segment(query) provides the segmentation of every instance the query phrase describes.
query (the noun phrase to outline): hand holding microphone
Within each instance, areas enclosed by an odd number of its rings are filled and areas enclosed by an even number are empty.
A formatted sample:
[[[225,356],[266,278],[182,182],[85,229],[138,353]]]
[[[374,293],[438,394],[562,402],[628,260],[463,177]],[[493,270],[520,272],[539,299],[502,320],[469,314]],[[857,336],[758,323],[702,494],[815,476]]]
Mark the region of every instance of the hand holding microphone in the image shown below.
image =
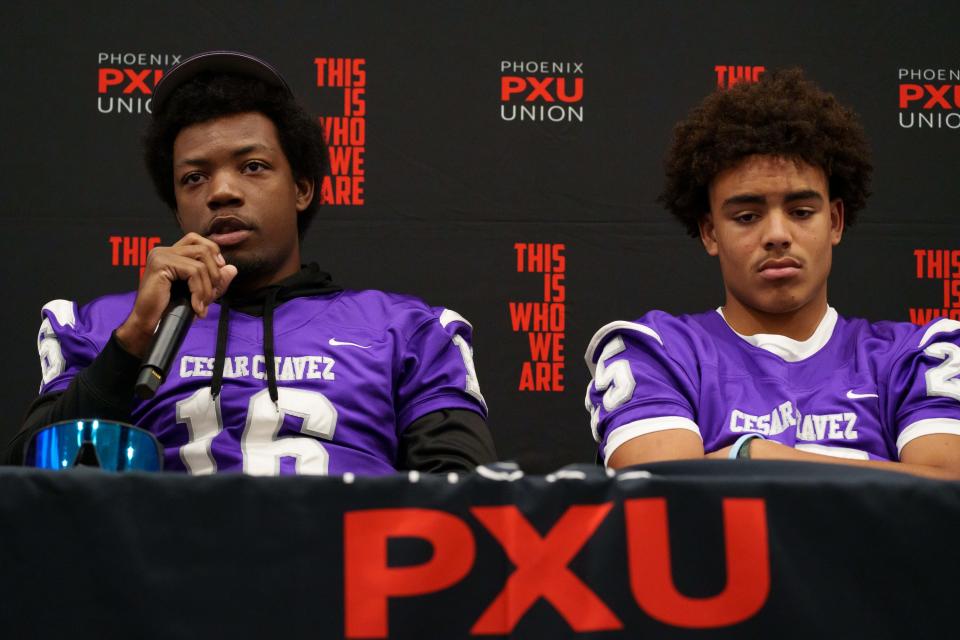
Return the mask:
[[[137,396],[143,399],[152,398],[165,378],[171,362],[178,352],[195,315],[187,282],[178,280],[171,284],[169,305],[160,322],[147,355],[142,362],[134,390]]]
[[[116,329],[116,338],[124,349],[143,360],[144,365],[137,383],[137,393],[143,397],[151,397],[166,374],[166,369],[175,356],[195,314],[201,317],[205,317],[210,304],[224,293],[237,273],[236,266],[226,264],[216,243],[195,233],[189,233],[171,247],[156,247],[150,252],[131,315]]]

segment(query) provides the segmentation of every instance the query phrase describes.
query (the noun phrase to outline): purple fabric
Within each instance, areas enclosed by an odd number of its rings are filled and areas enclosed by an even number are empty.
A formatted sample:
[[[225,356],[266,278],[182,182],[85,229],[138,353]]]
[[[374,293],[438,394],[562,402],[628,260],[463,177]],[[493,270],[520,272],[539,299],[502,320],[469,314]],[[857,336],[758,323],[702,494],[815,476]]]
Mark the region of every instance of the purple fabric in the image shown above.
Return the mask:
[[[486,416],[486,406],[468,379],[470,326],[457,315],[408,296],[372,291],[348,291],[330,295],[298,298],[277,306],[274,316],[275,351],[280,399],[276,407],[268,396],[265,372],[262,319],[231,310],[223,389],[216,404],[209,396],[220,306],[213,304],[207,318],[195,320],[164,384],[153,399],[135,403],[133,421],[154,433],[165,448],[166,468],[205,473],[215,471],[244,471],[261,474],[278,473],[384,474],[394,472],[399,434],[416,419],[437,409],[467,409]],[[90,363],[132,308],[134,293],[102,297],[81,308],[63,301],[44,307],[40,344],[46,347],[42,393],[63,390],[71,378]]]
[[[878,322],[839,317],[829,340],[815,353],[793,363],[751,344],[732,331],[717,311],[676,317],[654,310],[633,323],[612,323],[599,331],[586,355],[587,365],[597,372],[588,388],[587,404],[601,451],[606,451],[611,434],[621,428],[617,441],[630,433],[642,435],[670,422],[700,432],[706,453],[728,446],[745,433],[754,432],[786,445],[830,447],[816,452],[883,460],[899,460],[899,447],[919,433],[958,433],[960,425],[960,323],[943,319],[922,327],[906,323]],[[596,363],[606,348],[607,356],[599,368]],[[629,393],[631,376],[636,387]]]

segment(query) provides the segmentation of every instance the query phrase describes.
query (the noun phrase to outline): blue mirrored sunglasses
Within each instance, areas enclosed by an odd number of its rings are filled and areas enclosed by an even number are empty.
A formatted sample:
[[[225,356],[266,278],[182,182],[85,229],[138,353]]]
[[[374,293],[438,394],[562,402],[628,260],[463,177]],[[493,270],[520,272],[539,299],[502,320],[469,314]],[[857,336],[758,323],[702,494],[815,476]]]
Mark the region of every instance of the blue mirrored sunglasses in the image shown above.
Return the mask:
[[[24,466],[60,470],[81,466],[96,467],[109,471],[158,471],[162,469],[162,448],[154,436],[146,430],[125,423],[95,420],[73,420],[53,424],[36,433],[29,443],[24,461]]]

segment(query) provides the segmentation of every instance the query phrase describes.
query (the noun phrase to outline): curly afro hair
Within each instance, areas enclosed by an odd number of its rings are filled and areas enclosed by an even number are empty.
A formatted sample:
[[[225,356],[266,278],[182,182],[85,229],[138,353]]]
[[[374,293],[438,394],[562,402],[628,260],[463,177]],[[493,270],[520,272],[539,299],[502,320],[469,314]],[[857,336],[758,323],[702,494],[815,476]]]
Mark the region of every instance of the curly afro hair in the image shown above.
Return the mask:
[[[828,179],[830,198],[839,198],[844,202],[845,226],[852,226],[868,198],[872,166],[866,137],[855,113],[839,104],[834,96],[823,91],[807,80],[799,68],[764,73],[758,83],[741,83],[729,89],[717,91],[710,95],[674,128],[673,140],[666,159],[666,184],[658,200],[682,222],[690,236],[699,237],[698,223],[709,211],[708,187],[717,174],[736,165],[750,155],[769,155],[798,160],[823,169]]]
[[[250,76],[208,72],[200,74],[180,87],[169,97],[162,111],[153,118],[144,138],[144,158],[157,194],[172,210],[176,211],[173,170],[173,145],[178,134],[186,127],[221,117],[240,113],[259,112],[269,118],[277,129],[279,141],[296,180],[309,179],[314,183],[314,199],[298,217],[298,231],[301,238],[315,215],[319,206],[321,184],[327,165],[327,154],[322,131],[318,123],[285,91]]]

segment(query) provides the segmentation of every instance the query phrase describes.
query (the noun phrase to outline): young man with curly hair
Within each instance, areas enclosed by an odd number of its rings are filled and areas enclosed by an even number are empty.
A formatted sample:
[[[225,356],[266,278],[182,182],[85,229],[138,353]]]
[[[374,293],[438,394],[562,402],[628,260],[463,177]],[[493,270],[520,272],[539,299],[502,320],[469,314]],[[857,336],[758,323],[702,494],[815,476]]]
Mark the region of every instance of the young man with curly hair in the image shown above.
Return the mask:
[[[960,323],[944,318],[924,326],[841,317],[828,303],[827,286],[833,250],[866,202],[872,168],[865,136],[853,112],[805,79],[799,69],[767,74],[757,84],[743,84],[711,94],[676,127],[667,162],[667,182],[660,199],[719,263],[726,294],[723,306],[711,312],[676,317],[654,310],[635,322],[617,321],[605,326],[592,338],[585,357],[593,378],[586,397],[593,433],[607,466],[616,468],[660,460],[708,457],[795,460],[873,467],[939,478],[960,479]]]
[[[485,420],[486,408],[473,367],[469,323],[456,313],[404,295],[342,289],[314,264],[301,266],[300,239],[316,212],[327,158],[321,129],[296,101],[286,82],[269,64],[239,52],[209,52],[192,57],[168,72],[157,86],[152,101],[153,118],[145,143],[147,165],[160,198],[172,209],[184,235],[170,247],[156,247],[150,254],[137,292],[103,297],[83,306],[60,299],[44,306],[39,341],[43,378],[41,391],[11,449],[14,463],[31,435],[49,423],[68,419],[97,418],[133,422],[155,434],[164,450],[165,468],[201,474],[230,470],[258,474],[385,474],[396,470],[465,471],[496,458]],[[135,399],[133,382],[176,283],[186,283],[196,317],[165,381],[151,400]]]

